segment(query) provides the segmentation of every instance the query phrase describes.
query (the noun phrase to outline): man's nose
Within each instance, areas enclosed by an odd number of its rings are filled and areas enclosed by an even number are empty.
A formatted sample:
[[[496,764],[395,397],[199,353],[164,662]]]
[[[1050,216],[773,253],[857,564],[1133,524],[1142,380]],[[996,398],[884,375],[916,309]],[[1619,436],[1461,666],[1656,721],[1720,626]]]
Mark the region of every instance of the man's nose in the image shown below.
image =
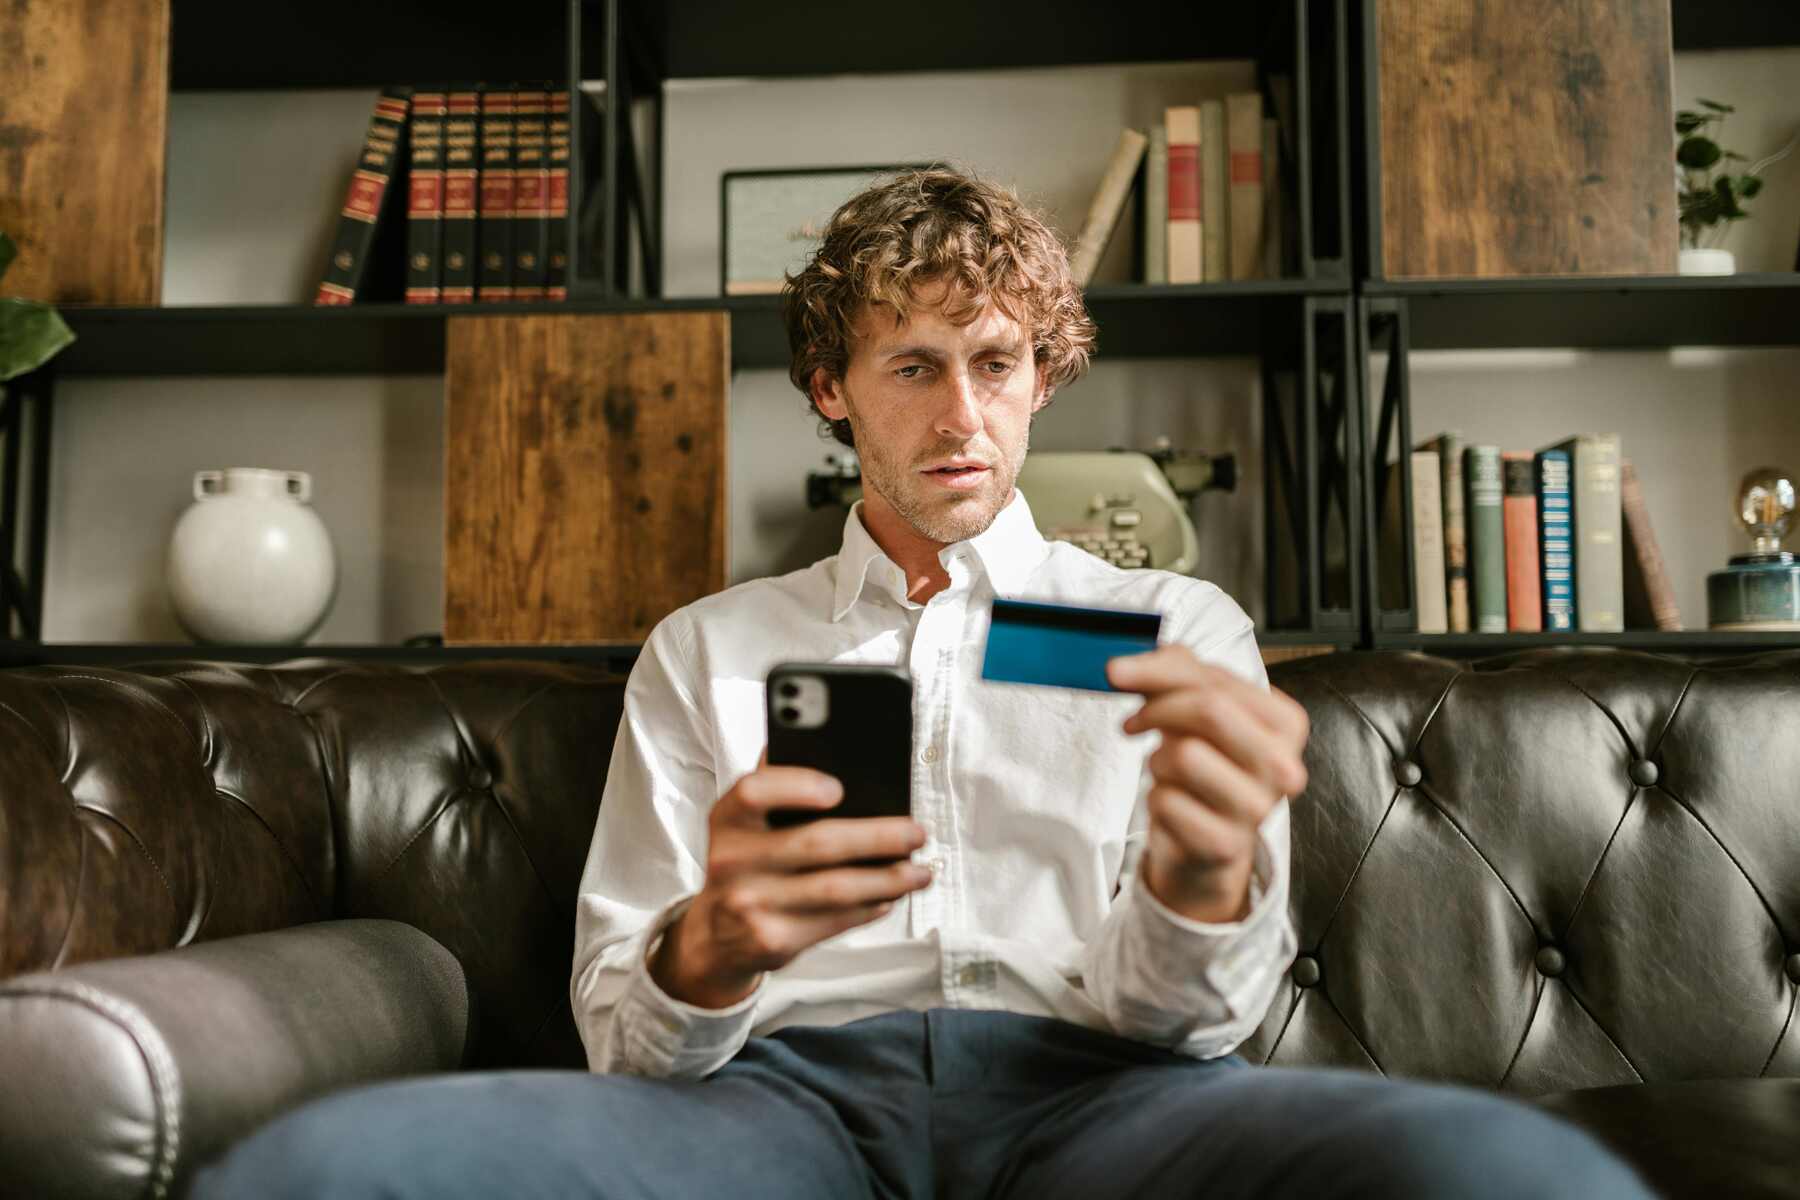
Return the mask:
[[[971,376],[965,373],[952,373],[948,378],[948,395],[939,413],[937,431],[946,436],[971,437],[982,428],[982,417],[979,400]]]

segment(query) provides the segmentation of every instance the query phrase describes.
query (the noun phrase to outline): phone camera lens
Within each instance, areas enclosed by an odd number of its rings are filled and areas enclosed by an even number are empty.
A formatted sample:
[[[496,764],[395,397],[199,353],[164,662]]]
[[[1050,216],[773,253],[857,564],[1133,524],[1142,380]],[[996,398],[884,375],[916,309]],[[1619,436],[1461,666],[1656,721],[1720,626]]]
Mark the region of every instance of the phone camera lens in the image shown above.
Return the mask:
[[[784,706],[779,711],[780,718],[785,722],[792,723],[798,720],[800,714],[798,709],[793,706]]]
[[[779,693],[783,698],[792,699],[798,696],[800,692],[799,684],[791,681],[781,683],[779,687]]]

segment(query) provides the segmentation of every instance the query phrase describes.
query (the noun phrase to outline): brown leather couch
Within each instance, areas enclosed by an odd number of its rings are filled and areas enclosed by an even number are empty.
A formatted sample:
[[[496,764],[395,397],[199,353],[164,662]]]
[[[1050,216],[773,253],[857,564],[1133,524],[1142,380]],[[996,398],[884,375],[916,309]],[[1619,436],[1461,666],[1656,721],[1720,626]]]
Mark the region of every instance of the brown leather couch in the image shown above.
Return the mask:
[[[310,659],[270,667],[196,662],[0,670],[0,1193],[33,1196],[178,1196],[196,1166],[272,1115],[333,1088],[409,1072],[584,1063],[567,1002],[574,902],[620,712],[622,680],[586,666],[508,660],[421,668]],[[1532,1098],[1598,1131],[1669,1195],[1793,1196],[1800,1187],[1800,651],[1696,664],[1629,651],[1552,649],[1464,664],[1408,653],[1341,654],[1280,664],[1271,674],[1311,711],[1310,788],[1294,802],[1294,914],[1302,954],[1246,1056],[1271,1063],[1343,1066],[1495,1087]]]

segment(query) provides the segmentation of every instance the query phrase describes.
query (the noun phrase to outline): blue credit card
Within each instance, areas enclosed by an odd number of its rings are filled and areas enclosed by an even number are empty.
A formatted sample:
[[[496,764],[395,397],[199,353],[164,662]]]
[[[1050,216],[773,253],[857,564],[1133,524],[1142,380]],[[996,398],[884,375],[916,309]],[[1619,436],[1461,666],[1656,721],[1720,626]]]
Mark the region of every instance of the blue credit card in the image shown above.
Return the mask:
[[[1155,650],[1162,618],[1160,613],[1090,608],[1043,602],[996,599],[993,603],[981,677],[992,682],[1021,683],[1116,692],[1106,678],[1105,665],[1111,658]]]

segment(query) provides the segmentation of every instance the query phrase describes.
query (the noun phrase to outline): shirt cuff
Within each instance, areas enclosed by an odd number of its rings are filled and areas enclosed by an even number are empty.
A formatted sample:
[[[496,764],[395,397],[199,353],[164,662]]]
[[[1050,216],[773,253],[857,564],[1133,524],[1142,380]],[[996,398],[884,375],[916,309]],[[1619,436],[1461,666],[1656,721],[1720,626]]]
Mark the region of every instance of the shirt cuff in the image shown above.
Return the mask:
[[[668,995],[653,978],[648,967],[667,929],[686,913],[694,897],[689,895],[672,902],[648,926],[620,1007],[618,1030],[624,1040],[623,1059],[632,1073],[657,1077],[698,1078],[716,1071],[731,1059],[747,1041],[757,1004],[765,988],[766,973],[750,995],[724,1009],[711,1009],[693,1005]]]
[[[1250,883],[1251,909],[1240,921],[1220,923],[1197,921],[1175,912],[1154,895],[1140,870],[1134,875],[1133,907],[1143,912],[1135,924],[1148,954],[1144,962],[1162,976],[1172,995],[1179,995],[1194,985],[1183,987],[1181,967],[1197,963],[1208,990],[1222,998],[1234,1018],[1243,1018],[1269,969],[1284,970],[1286,962],[1271,962],[1271,952],[1280,942],[1285,920],[1286,888],[1277,886],[1274,859],[1264,838],[1257,838]]]

